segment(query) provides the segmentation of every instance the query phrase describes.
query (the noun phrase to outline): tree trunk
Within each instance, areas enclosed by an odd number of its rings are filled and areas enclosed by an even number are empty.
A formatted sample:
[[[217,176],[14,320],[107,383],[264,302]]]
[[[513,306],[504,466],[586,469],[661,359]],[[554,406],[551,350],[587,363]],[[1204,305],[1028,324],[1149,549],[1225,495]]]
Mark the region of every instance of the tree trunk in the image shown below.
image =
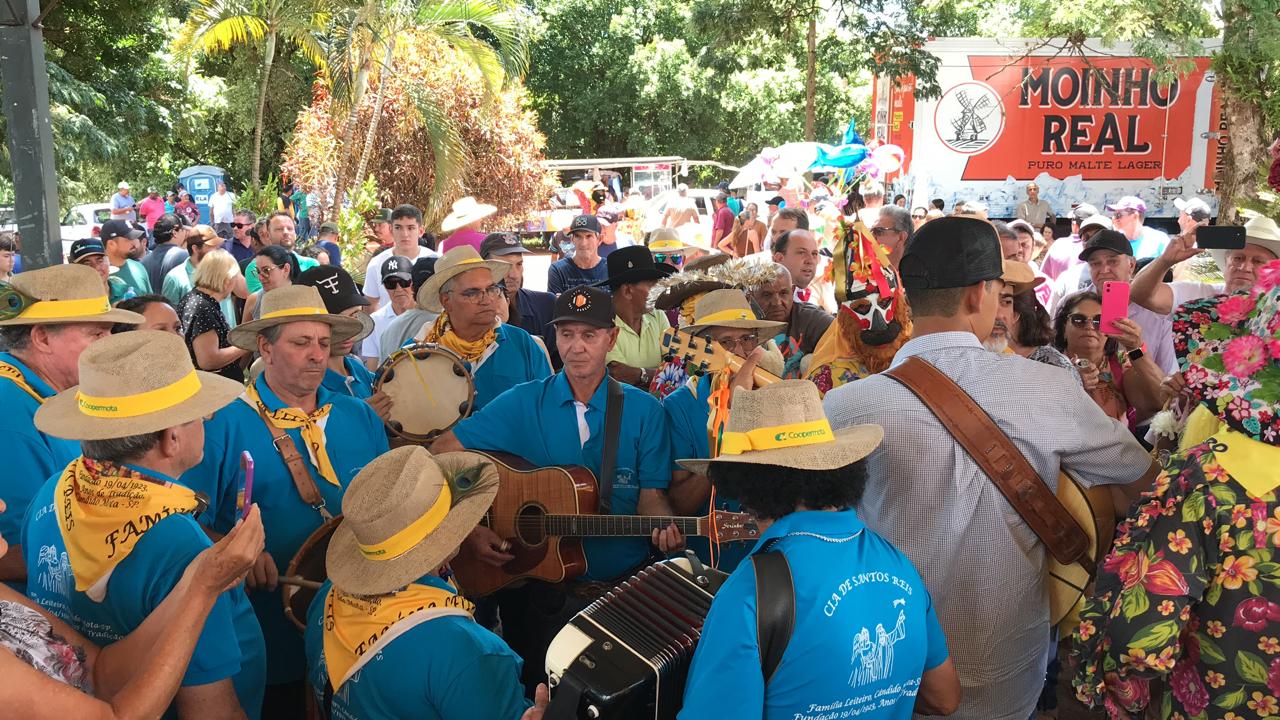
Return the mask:
[[[253,153],[251,165],[251,184],[254,189],[260,188],[261,153],[263,128],[269,80],[276,49],[277,35],[274,28],[268,31],[263,61],[262,80],[255,124]]]
[[[331,211],[332,218],[338,218],[341,207],[350,178],[349,171],[354,148],[353,144],[355,129],[358,119],[360,103],[366,88],[369,69],[368,55],[366,54],[357,73],[356,81],[352,89],[352,96],[350,100],[350,108],[338,148],[339,155]]]
[[[815,140],[816,134],[816,108],[815,104],[816,86],[816,14],[808,22],[807,39],[806,66],[806,97],[805,140],[811,142]]]
[[[354,183],[363,183],[370,156],[372,152],[385,100],[385,89],[392,71],[394,37],[387,44],[374,107],[364,140],[357,171],[354,177]]]
[[[1258,98],[1266,94],[1256,85],[1262,81],[1252,72],[1251,63],[1242,62],[1238,53],[1232,53],[1231,48],[1251,47],[1258,41],[1254,36],[1252,17],[1246,3],[1232,2],[1224,4],[1223,50],[1215,57],[1214,68],[1218,77],[1224,126],[1221,130],[1226,140],[1221,171],[1217,186],[1219,201],[1219,223],[1235,223],[1239,221],[1238,208],[1246,202],[1257,202],[1262,163],[1270,160],[1266,150],[1268,143],[1265,115]]]

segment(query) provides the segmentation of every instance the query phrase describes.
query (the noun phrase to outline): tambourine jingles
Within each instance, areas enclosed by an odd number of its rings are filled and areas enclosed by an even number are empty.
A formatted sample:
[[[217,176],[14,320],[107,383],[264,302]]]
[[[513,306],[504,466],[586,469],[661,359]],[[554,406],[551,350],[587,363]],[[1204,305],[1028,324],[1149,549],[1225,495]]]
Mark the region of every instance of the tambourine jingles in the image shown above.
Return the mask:
[[[328,520],[309,536],[289,563],[284,577],[279,578],[285,615],[301,631],[305,631],[309,607],[322,583],[327,579],[326,556],[329,543],[333,533],[343,518],[339,515]]]
[[[389,415],[385,420],[387,427],[398,436],[417,443],[427,443],[470,414],[474,404],[474,381],[466,364],[457,354],[442,346],[426,343],[420,343],[402,348],[389,356],[378,369],[374,389],[386,393],[394,401]]]

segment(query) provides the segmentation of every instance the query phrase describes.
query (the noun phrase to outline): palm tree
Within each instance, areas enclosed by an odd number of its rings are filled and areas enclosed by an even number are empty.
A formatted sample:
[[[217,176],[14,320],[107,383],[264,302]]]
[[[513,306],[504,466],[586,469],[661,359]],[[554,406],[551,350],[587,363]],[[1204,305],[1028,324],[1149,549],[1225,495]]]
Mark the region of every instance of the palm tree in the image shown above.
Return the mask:
[[[181,31],[175,47],[180,56],[190,57],[195,52],[212,53],[226,51],[237,45],[263,42],[263,62],[255,124],[251,176],[252,187],[257,187],[260,181],[262,136],[265,108],[271,72],[278,44],[282,41],[294,46],[319,68],[325,68],[325,54],[317,36],[328,24],[328,12],[321,0],[198,0]]]

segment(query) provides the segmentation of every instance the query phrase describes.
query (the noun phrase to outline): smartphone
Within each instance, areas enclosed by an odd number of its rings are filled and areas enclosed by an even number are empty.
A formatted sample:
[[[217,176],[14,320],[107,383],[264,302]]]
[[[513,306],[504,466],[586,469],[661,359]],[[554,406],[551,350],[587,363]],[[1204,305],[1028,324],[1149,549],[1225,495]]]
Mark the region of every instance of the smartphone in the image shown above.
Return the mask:
[[[1109,334],[1120,332],[1113,324],[1116,319],[1128,317],[1128,307],[1130,303],[1130,286],[1128,282],[1104,281],[1103,286],[1101,309],[1100,333]]]
[[[1196,228],[1196,247],[1203,249],[1213,249],[1230,250],[1243,249],[1246,244],[1246,229],[1242,226],[1218,225],[1216,226],[1200,226]]]
[[[242,503],[242,518],[248,515],[252,502],[252,496],[254,473],[254,461],[252,455],[247,451],[243,451],[240,460],[241,469],[244,479]]]

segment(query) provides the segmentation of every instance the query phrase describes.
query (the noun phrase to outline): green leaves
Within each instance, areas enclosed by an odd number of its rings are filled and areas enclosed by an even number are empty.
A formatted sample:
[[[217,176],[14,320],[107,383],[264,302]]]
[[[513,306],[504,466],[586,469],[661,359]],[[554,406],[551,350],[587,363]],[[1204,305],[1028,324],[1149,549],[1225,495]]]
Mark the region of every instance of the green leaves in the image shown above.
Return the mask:
[[[1123,591],[1121,599],[1122,612],[1125,619],[1130,620],[1146,612],[1150,606],[1150,600],[1145,590],[1140,586],[1136,586],[1127,590]]]
[[[1234,663],[1238,674],[1248,683],[1264,686],[1267,682],[1267,668],[1264,662],[1256,655],[1247,651],[1239,651],[1236,656]]]
[[[1177,622],[1173,620],[1167,620],[1149,625],[1138,631],[1128,643],[1130,647],[1135,647],[1148,651],[1166,646],[1179,635],[1180,628]]]

